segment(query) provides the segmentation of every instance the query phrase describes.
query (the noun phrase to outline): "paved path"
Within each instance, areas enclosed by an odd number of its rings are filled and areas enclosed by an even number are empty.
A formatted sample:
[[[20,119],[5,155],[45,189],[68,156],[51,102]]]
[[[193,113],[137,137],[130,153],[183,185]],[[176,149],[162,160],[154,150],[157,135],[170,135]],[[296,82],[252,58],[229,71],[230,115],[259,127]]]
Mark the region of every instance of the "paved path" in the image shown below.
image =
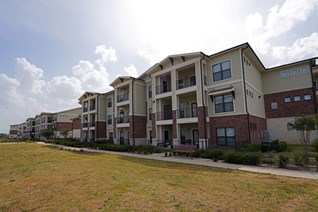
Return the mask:
[[[45,143],[41,142],[36,142],[39,144],[49,145],[54,146],[68,150],[82,151],[86,152],[99,153],[104,153],[108,154],[125,156],[132,157],[148,159],[163,161],[173,162],[186,164],[199,165],[213,167],[221,168],[238,170],[259,173],[277,175],[282,176],[286,176],[299,178],[314,179],[318,180],[318,172],[291,170],[276,168],[267,167],[253,166],[233,164],[218,162],[213,162],[212,160],[200,158],[193,158],[193,159],[186,157],[165,157],[163,153],[157,153],[146,155],[130,153],[122,152],[117,152],[101,150],[82,148],[77,148],[59,145]]]

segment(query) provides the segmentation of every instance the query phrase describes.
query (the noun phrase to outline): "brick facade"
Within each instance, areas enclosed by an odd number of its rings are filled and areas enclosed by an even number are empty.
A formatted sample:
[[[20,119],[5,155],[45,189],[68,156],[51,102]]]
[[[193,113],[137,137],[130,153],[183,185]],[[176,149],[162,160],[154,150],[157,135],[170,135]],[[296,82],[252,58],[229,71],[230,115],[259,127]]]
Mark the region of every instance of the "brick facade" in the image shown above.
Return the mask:
[[[207,135],[206,132],[206,120],[205,107],[203,106],[201,106],[197,108],[198,112],[198,125],[199,135],[199,139],[207,139],[206,136]]]
[[[78,119],[73,119],[72,122],[72,127],[73,131],[75,129],[81,129],[81,119],[77,118]]]
[[[147,138],[146,125],[147,121],[147,117],[145,116],[138,116],[134,115],[136,116],[131,116],[129,117],[130,127],[130,137],[133,138]]]
[[[155,138],[156,138],[156,115],[154,112],[152,115],[152,137]]]
[[[72,129],[73,125],[73,123],[71,122],[55,122],[57,123],[53,123],[54,132],[55,131],[60,131],[64,129]]]
[[[106,137],[106,122],[104,121],[100,122],[96,122],[95,129],[95,136],[96,140],[101,139],[105,139]]]
[[[266,117],[269,118],[287,117],[291,117],[307,115],[315,114],[315,109],[314,96],[312,88],[307,88],[305,89],[293,90],[289,91],[270,94],[268,94],[264,96]],[[311,96],[311,100],[304,100],[304,95],[306,94],[310,94]],[[291,98],[291,102],[287,103],[284,102],[285,97],[289,97]],[[294,100],[295,95],[296,96],[300,96],[300,101],[296,102]],[[272,109],[272,103],[276,103],[275,102],[277,103],[277,109]]]
[[[116,124],[117,119],[115,118],[113,118],[113,137],[114,139],[117,138]]]
[[[10,130],[9,134],[12,135],[17,135],[18,134],[18,130]]]
[[[249,116],[249,123],[251,143],[255,143],[256,144],[261,142],[261,133],[263,130],[267,130],[267,125],[266,120],[267,119],[258,117],[250,115]]]
[[[177,112],[178,111],[174,110],[172,112],[172,125],[173,123],[172,128],[172,137],[173,139],[177,139]]]
[[[210,117],[210,137],[212,145],[213,146],[217,146],[217,136],[216,132],[217,128],[235,128],[235,133],[236,133],[235,137],[237,142],[241,142],[248,143],[249,141],[248,120],[248,115],[236,115],[232,116],[214,117]]]

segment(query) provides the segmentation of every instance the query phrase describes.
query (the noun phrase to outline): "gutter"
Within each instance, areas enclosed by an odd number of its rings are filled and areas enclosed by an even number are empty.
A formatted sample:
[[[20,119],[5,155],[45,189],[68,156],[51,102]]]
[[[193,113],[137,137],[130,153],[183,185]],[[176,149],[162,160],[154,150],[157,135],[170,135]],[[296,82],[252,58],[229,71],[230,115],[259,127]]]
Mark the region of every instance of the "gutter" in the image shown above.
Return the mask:
[[[242,69],[243,85],[243,91],[244,95],[245,107],[247,115],[247,127],[248,131],[249,141],[251,144],[251,135],[250,126],[249,128],[250,124],[250,119],[249,121],[250,115],[248,111],[247,99],[246,92],[246,85],[245,74],[243,58],[243,51],[249,47],[247,45],[245,48],[241,49],[241,63]]]
[[[208,147],[207,141],[207,137],[206,120],[206,109],[204,101],[204,92],[203,88],[204,86],[203,82],[204,83],[202,78],[204,77],[202,73],[203,73],[202,70],[202,63],[203,59],[205,59],[206,56],[204,55],[200,60],[200,66],[201,78],[200,76],[201,80],[201,93],[202,97],[203,113],[204,119],[203,126],[204,124],[205,142],[205,149],[209,148]]]

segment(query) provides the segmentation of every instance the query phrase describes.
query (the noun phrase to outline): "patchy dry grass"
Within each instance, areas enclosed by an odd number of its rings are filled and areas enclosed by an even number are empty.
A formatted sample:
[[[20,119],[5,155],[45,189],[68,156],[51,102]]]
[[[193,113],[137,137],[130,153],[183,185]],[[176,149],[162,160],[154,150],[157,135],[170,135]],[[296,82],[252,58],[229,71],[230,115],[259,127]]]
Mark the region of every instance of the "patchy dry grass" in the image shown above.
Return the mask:
[[[0,211],[122,211],[235,211],[318,211],[318,181],[258,174],[229,170],[156,161],[103,154],[97,154],[78,152],[64,151],[36,144],[0,144]]]

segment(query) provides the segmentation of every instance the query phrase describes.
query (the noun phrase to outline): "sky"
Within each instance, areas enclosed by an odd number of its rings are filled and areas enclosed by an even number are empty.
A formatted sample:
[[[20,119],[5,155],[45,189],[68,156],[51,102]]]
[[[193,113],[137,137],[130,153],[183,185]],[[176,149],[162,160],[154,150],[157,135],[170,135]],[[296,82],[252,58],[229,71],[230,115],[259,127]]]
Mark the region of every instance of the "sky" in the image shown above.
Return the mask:
[[[118,75],[128,75],[137,77],[153,65],[169,55],[201,51],[209,55],[243,43],[248,41],[265,66],[269,68],[278,65],[318,56],[318,0],[224,0],[220,1],[202,0],[105,0],[1,0],[0,9],[0,132],[9,133],[9,124],[18,124],[42,112],[56,112],[72,108],[79,107],[78,99],[85,91],[98,92],[106,92],[112,89],[109,85]]]

